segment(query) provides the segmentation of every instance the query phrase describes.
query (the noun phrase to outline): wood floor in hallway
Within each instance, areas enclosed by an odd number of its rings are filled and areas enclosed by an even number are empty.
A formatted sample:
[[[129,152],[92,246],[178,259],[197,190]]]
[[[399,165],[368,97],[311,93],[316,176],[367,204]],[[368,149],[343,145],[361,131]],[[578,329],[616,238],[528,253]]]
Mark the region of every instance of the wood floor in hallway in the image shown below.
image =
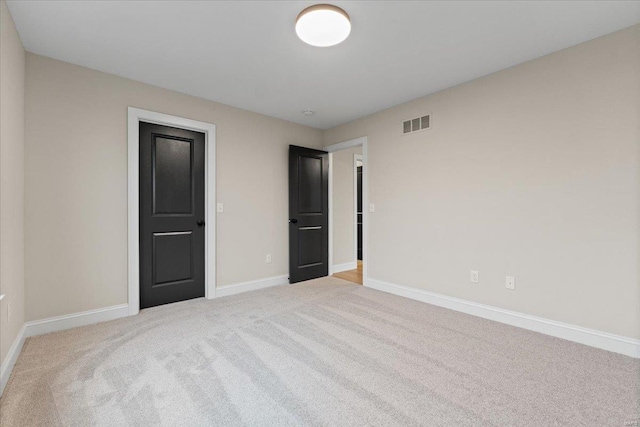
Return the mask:
[[[358,260],[356,269],[345,271],[338,273],[332,275],[335,277],[363,285],[363,260]]]

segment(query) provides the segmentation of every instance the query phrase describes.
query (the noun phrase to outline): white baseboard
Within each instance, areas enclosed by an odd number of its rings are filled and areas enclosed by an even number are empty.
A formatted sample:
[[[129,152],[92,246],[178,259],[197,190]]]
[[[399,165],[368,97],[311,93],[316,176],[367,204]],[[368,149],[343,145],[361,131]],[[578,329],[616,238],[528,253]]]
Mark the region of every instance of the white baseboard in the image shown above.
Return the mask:
[[[0,368],[0,396],[1,396],[24,344],[26,338],[88,325],[129,316],[129,308],[128,303],[114,306],[39,320],[26,322],[21,329]],[[288,275],[283,275],[259,280],[244,282],[219,288],[216,289],[216,298],[288,283]]]
[[[352,261],[354,262],[351,262],[340,264],[333,265],[331,271],[332,271],[331,275],[332,274],[338,273],[344,271],[353,270],[357,268],[357,261]]]
[[[457,311],[544,334],[602,349],[618,353],[635,358],[640,358],[640,340],[612,334],[516,312],[498,308],[410,287],[390,283],[379,280],[369,278],[365,284],[366,287],[423,302]]]
[[[128,304],[121,304],[119,305],[65,315],[34,321],[25,322],[25,336],[30,337],[73,328],[121,318],[129,315],[128,308]]]
[[[14,366],[16,362],[24,344],[26,336],[25,335],[25,327],[24,324],[19,331],[3,362],[0,366],[0,396],[1,396],[7,384]]]
[[[287,284],[289,283],[287,274],[268,278],[228,285],[216,288],[216,298],[233,295],[241,293],[265,288],[275,286]]]
[[[122,304],[120,305],[55,317],[34,321],[26,322],[22,327],[0,368],[0,396],[1,396],[24,344],[26,338],[49,333],[116,319],[129,315],[128,308],[128,304]]]

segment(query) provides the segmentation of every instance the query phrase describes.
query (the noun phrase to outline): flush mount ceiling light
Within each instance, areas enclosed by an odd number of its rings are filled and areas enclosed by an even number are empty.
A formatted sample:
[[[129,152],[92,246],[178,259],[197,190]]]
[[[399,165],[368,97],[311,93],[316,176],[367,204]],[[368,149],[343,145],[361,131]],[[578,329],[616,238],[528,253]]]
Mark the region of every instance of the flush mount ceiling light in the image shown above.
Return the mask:
[[[348,14],[342,9],[336,6],[327,4],[318,4],[305,9],[297,16],[295,29],[298,36],[304,42],[313,46],[322,47],[326,47],[336,45],[342,42],[349,36],[351,29],[350,19]]]

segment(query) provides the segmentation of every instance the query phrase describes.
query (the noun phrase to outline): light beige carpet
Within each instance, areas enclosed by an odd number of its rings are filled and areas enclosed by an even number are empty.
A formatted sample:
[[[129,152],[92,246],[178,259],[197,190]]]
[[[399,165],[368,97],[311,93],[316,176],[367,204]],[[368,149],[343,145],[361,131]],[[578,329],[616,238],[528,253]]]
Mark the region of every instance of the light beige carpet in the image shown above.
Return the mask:
[[[33,338],[26,342],[0,404],[0,423],[3,427],[51,425],[56,426],[214,426],[354,425],[501,426],[633,426],[639,419],[640,361],[626,357],[383,293],[334,278],[326,278],[300,284],[283,286],[210,301],[201,299],[145,310],[137,316]]]

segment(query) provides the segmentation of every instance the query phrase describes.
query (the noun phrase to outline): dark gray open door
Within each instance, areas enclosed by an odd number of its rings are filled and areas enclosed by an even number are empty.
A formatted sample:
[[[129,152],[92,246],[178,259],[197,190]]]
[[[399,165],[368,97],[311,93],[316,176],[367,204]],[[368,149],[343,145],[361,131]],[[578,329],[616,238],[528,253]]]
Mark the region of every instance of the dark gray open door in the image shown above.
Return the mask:
[[[140,180],[139,196],[140,200],[140,237],[140,308],[144,308],[205,296],[205,246],[204,217],[205,211],[204,168],[205,138],[203,133],[141,122],[139,126]]]
[[[363,233],[363,200],[362,193],[363,189],[362,180],[362,166],[358,166],[357,169],[357,260],[363,260]]]
[[[289,279],[290,283],[294,283],[328,275],[328,152],[290,145],[289,150],[289,238],[290,260]]]

